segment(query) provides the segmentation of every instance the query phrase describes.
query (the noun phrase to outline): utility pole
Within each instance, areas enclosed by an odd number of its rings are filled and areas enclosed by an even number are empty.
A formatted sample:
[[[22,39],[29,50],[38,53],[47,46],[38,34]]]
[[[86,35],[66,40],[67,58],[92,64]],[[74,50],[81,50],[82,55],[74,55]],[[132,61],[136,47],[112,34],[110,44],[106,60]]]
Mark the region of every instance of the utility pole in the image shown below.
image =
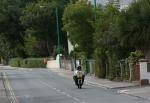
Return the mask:
[[[94,0],[94,4],[95,16],[95,21],[96,19],[96,10],[97,4],[97,0]]]
[[[97,1],[98,0],[94,0],[94,7],[96,10]]]
[[[56,19],[57,29],[57,44],[58,54],[60,54],[60,35],[59,22],[58,12],[58,8],[56,6],[56,12],[55,10],[56,15]]]

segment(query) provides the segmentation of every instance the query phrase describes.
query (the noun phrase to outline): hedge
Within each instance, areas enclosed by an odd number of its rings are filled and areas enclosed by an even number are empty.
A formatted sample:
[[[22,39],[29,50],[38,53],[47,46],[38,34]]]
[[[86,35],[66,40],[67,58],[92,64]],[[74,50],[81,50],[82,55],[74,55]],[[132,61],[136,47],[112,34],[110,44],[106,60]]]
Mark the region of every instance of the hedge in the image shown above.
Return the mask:
[[[22,63],[23,59],[18,57],[17,58],[13,58],[9,60],[9,65],[13,67],[20,67]]]
[[[46,66],[44,63],[43,58],[26,58],[28,59],[24,59],[21,65],[21,67],[26,68],[45,68]]]

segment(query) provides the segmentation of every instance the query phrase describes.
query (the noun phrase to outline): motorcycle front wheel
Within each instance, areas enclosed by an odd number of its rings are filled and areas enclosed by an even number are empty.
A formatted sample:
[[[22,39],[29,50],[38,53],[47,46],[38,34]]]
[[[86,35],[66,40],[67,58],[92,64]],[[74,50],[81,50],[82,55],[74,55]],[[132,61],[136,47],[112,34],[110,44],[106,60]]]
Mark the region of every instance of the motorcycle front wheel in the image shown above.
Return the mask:
[[[80,80],[78,80],[78,88],[81,89],[82,87],[82,81]]]

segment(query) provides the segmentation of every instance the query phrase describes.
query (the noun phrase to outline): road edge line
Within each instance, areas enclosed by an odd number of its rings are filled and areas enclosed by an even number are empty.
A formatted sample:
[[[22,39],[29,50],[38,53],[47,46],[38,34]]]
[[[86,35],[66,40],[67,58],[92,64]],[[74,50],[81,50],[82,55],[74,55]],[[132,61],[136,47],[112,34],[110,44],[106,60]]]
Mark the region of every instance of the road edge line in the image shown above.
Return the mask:
[[[9,101],[10,99],[11,103],[19,103],[19,102],[14,93],[12,88],[6,75],[6,73],[3,73],[4,80],[4,84],[7,91],[7,94],[9,91],[9,94],[6,95],[9,96]],[[13,101],[14,102],[11,101],[12,99]]]

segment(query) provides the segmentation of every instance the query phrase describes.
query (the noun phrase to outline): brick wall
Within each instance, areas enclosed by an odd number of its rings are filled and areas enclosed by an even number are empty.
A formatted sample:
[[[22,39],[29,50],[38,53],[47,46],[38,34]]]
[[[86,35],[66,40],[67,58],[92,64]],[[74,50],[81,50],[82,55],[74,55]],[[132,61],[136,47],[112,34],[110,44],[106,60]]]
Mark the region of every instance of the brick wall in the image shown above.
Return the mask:
[[[135,81],[140,81],[140,65],[138,64],[137,63],[134,67],[134,77]]]

